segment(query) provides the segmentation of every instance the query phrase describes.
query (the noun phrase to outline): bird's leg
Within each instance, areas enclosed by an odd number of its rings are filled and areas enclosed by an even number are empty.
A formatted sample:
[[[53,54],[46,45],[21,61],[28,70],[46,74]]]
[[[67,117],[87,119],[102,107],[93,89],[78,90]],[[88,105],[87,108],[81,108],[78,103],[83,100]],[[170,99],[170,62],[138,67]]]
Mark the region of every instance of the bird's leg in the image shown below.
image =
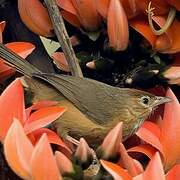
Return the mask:
[[[78,146],[80,142],[74,138],[68,135],[67,135],[65,139],[74,145]]]

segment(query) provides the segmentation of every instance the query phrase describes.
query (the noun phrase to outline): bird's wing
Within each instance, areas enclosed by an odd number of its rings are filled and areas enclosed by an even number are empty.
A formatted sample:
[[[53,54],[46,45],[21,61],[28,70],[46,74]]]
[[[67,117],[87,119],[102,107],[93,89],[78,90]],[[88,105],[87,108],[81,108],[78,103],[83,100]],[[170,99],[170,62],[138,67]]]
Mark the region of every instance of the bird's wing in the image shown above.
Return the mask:
[[[43,73],[39,75],[38,74],[34,76],[41,78],[48,82],[53,86],[69,100],[82,112],[89,118],[97,123],[104,124],[108,122],[121,113],[120,107],[118,107],[120,103],[121,99],[121,95],[120,94],[122,90],[91,79],[60,75]]]

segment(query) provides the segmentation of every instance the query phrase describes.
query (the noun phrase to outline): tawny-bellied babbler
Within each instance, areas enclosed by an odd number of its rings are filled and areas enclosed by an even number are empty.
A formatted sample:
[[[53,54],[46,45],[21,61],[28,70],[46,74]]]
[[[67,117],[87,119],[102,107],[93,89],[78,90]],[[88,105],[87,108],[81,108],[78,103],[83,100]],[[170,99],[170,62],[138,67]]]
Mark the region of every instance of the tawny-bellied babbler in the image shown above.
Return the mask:
[[[0,56],[17,69],[21,73],[28,77],[26,81],[30,89],[34,94],[34,101],[45,99],[58,101],[60,106],[65,106],[67,110],[59,119],[55,121],[54,125],[60,135],[63,136],[69,135],[75,138],[84,137],[90,145],[96,145],[100,143],[109,130],[113,128],[118,122],[123,121],[123,141],[136,132],[142,123],[158,105],[171,101],[170,98],[157,96],[150,94],[150,93],[134,89],[122,88],[114,87],[91,79],[55,74],[44,73],[11,51],[7,49],[4,45],[0,44]]]

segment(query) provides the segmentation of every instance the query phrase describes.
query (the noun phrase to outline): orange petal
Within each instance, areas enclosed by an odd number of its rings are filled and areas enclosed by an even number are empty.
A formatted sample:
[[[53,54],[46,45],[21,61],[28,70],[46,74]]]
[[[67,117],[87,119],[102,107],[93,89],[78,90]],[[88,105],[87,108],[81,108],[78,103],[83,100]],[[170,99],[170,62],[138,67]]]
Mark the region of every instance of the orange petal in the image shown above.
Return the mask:
[[[177,140],[180,139],[180,105],[176,97],[171,90],[172,89],[168,89],[167,92],[167,96],[173,99],[173,101],[165,104],[164,115],[161,128],[161,138],[160,138],[164,153],[165,160],[164,161],[165,168],[168,169],[172,167],[172,166],[180,161],[180,141]]]
[[[143,123],[143,124],[137,132],[136,135],[146,142],[150,144],[151,145],[156,148],[163,154],[163,150],[160,139],[158,138],[160,138],[159,135],[159,131],[160,131],[158,126],[157,125],[152,123],[152,122],[147,121]],[[150,129],[149,127],[150,124]]]
[[[15,173],[19,176],[24,179],[30,179],[30,168],[29,164],[31,156],[33,151],[33,147],[29,140],[25,134],[25,133],[22,126],[19,121],[15,119],[8,131],[7,135],[4,141],[4,151],[6,159],[8,163]]]
[[[114,180],[122,180],[120,179],[127,180],[132,180],[132,178],[125,169],[122,168],[116,164],[114,164],[114,163],[103,160],[100,160],[101,163],[104,168],[113,176]]]
[[[180,166],[180,164],[176,164],[178,165],[173,166],[167,174],[166,176],[166,180],[179,180]]]
[[[154,48],[156,50],[162,53],[165,52],[172,47],[172,39],[171,39],[166,35],[168,34],[163,34],[159,36],[158,36],[155,43]]]
[[[180,85],[180,78],[176,78],[178,79],[173,79],[168,81],[169,85],[170,84]]]
[[[78,14],[71,1],[72,0],[56,0],[57,5],[62,9],[70,13],[76,15],[74,16],[78,16]]]
[[[68,152],[66,153],[72,154],[72,152],[65,144],[59,136],[53,131],[49,129],[45,128],[41,128],[39,129],[38,129],[32,132],[34,137],[36,140],[36,142],[39,140],[42,135],[42,134],[46,133],[47,137],[48,137],[49,143],[55,144],[60,146],[66,150]]]
[[[129,39],[129,34],[128,23],[127,18],[121,3],[119,0],[111,0],[110,3],[108,11],[107,26],[108,35],[109,39],[109,46],[113,48],[118,51],[123,50],[124,50],[127,48]]]
[[[148,179],[153,180],[165,180],[165,177],[163,167],[159,153],[157,152],[149,163],[147,167],[146,168],[145,172],[143,174],[143,178],[144,180]]]
[[[143,36],[144,36],[145,39],[150,43],[153,48],[156,41],[157,37],[158,36],[154,35],[149,26],[149,24],[146,18],[142,15],[139,15],[141,16],[136,16],[138,17],[134,18],[129,22],[131,27],[133,28]]]
[[[141,145],[135,146],[127,150],[127,152],[139,152],[144,154],[150,158],[151,160],[157,150],[151,146],[147,144],[143,144]]]
[[[61,107],[55,106],[51,107],[48,107],[42,108],[38,110],[31,114],[30,118],[26,121],[24,127],[25,131],[27,134],[37,129],[45,126],[56,120],[58,118],[65,112],[65,109]]]
[[[14,42],[10,43],[7,43],[6,46],[7,47],[13,51],[18,54],[22,57],[25,58],[34,50],[35,46],[30,43],[24,42]],[[4,81],[13,75],[14,75],[15,71],[14,69],[9,66],[5,64],[4,65],[3,59],[0,58],[0,82],[3,82]]]
[[[121,2],[128,18],[129,19],[134,17],[138,14],[140,13],[139,10],[139,6],[138,8],[136,1],[138,0],[121,0]]]
[[[63,52],[54,52],[52,55],[53,61],[59,69],[60,69],[66,72],[70,72],[70,70],[65,56]]]
[[[138,172],[134,163],[133,158],[130,157],[127,152],[123,144],[121,142],[120,147],[121,162],[123,163],[123,167],[125,167],[128,171],[128,172],[132,177],[133,175],[133,177],[138,175]]]
[[[173,6],[179,11],[180,11],[180,1],[178,0],[166,0],[169,4]]]
[[[72,3],[78,14],[78,18],[83,27],[88,31],[96,31],[99,27],[101,23],[101,18],[96,9],[96,2],[91,0],[71,0]]]
[[[2,83],[6,80],[13,75],[14,75],[15,71],[14,69],[9,66],[5,64],[4,64],[3,60],[0,59],[0,83]]]
[[[137,174],[139,174],[145,171],[144,170],[144,169],[142,165],[138,160],[134,159],[133,158],[134,165],[136,169]]]
[[[180,23],[179,21],[175,19],[173,23],[169,29],[167,33],[169,36],[169,34],[172,36],[170,36],[172,39],[172,47],[167,50],[166,50],[162,53],[176,53],[180,51],[180,40],[179,33],[178,33],[180,29]]]
[[[58,104],[58,102],[57,101],[43,100],[41,101],[33,104],[33,105],[26,109],[26,116],[28,119],[32,111],[38,110],[42,108],[47,107],[53,106]]]
[[[32,53],[32,52],[35,48],[36,47],[32,44],[28,42],[10,42],[12,43],[7,43],[5,46],[10,49],[14,52],[21,56],[22,58],[26,58],[28,55]]]
[[[76,150],[74,157],[76,157],[78,160],[78,164],[80,165],[87,164],[85,163],[89,164],[89,162],[92,158],[92,154],[91,150],[89,146],[85,140],[84,138],[80,138],[79,144]]]
[[[108,158],[116,156],[119,152],[119,148],[120,144],[122,141],[122,124],[123,126],[122,122],[121,122],[117,124],[106,136],[103,141],[102,145],[100,147],[100,151],[104,152],[103,153],[101,158],[105,159],[109,159]]]
[[[107,19],[107,17],[109,5],[110,0],[103,0],[99,1],[96,1],[96,6],[97,10],[101,16],[105,19]]]
[[[67,173],[74,173],[74,169],[71,161],[62,153],[58,151],[56,151],[55,154],[55,156],[58,168],[61,174],[63,175]]]
[[[68,11],[61,10],[61,13],[64,19],[74,26],[78,28],[82,27],[81,26],[81,24],[79,20],[76,15],[73,14],[68,12]]]
[[[6,44],[6,48],[7,47],[16,53],[18,53],[21,57],[25,58],[26,57],[33,51],[35,47],[31,43],[21,42],[12,42],[14,43],[10,43]],[[14,75],[15,71],[14,69],[7,65],[3,63],[3,59],[0,58],[0,82],[3,82],[4,81],[13,75]]]
[[[0,43],[2,43],[3,42],[2,33],[4,30],[6,23],[5,21],[1,21],[0,24]]]
[[[175,80],[180,79],[180,53],[179,53],[174,56],[175,60],[174,60],[173,64],[171,64],[169,68],[164,72],[164,77],[169,79],[169,83],[172,81],[170,80]]]
[[[166,43],[170,42],[171,47],[170,48],[168,44],[165,44],[161,43],[160,45],[161,38],[159,41],[159,39],[161,36],[158,38],[155,46],[155,49],[161,52],[162,53],[178,53],[180,50],[180,40],[179,33],[178,33],[180,29],[180,22],[176,19],[175,18],[172,24],[168,29],[166,32],[166,33],[163,38],[163,42]],[[158,25],[162,26],[163,22],[163,18],[165,22],[166,17],[164,16],[154,16],[153,19]]]
[[[39,0],[33,0],[29,1],[23,0],[18,0],[18,8],[20,16],[23,22],[30,30],[39,35],[47,37],[51,37],[54,36],[53,29],[53,27],[47,10],[42,4]]]
[[[31,163],[31,169],[32,179],[37,180],[51,180],[49,179],[56,180],[61,180],[62,178],[60,174],[57,166],[56,161],[49,143],[46,134],[42,135],[42,136],[37,144],[34,149],[31,160],[30,165]]]
[[[57,2],[56,0],[57,4],[61,9],[61,13],[64,19],[74,26],[80,28],[81,24],[78,18],[78,14],[76,10],[72,4],[71,0],[65,0],[67,1],[61,0],[57,0]]]
[[[152,8],[155,8],[153,12],[154,12],[155,15],[160,15],[168,13],[170,7],[169,6],[166,1],[162,0],[151,0],[152,6]],[[144,1],[140,0],[136,0],[137,7],[138,6],[141,10],[142,12],[146,13],[147,8],[150,1],[148,0],[142,0]]]
[[[1,32],[3,32],[5,28],[6,24],[6,21],[1,21],[0,24],[0,28]]]
[[[23,125],[23,123],[25,119],[25,114],[24,99],[24,95],[23,88],[19,79],[17,79],[11,83],[4,91],[0,97],[0,122],[1,126],[0,131],[0,140],[3,141],[10,126],[11,126],[13,119],[13,118],[17,118]]]

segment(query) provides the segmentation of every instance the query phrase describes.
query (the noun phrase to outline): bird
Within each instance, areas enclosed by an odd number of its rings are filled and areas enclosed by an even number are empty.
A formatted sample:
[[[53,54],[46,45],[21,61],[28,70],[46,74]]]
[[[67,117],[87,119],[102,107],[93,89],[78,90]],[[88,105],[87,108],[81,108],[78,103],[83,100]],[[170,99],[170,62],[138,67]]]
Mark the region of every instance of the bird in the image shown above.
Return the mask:
[[[0,42],[0,57],[4,59],[7,63],[25,76],[25,81],[33,95],[33,102],[41,100],[53,100],[58,101],[58,105],[65,107],[67,110],[62,116],[53,123],[53,126],[61,137],[65,137],[70,136],[76,139],[83,137],[88,142],[91,147],[98,147],[110,130],[120,122],[123,122],[123,141],[135,134],[141,125],[148,117],[154,109],[155,109],[160,105],[171,101],[169,97],[156,96],[150,93],[141,90],[129,88],[121,88],[112,86],[92,79],[52,73],[44,73],[24,59],[7,48]]]

